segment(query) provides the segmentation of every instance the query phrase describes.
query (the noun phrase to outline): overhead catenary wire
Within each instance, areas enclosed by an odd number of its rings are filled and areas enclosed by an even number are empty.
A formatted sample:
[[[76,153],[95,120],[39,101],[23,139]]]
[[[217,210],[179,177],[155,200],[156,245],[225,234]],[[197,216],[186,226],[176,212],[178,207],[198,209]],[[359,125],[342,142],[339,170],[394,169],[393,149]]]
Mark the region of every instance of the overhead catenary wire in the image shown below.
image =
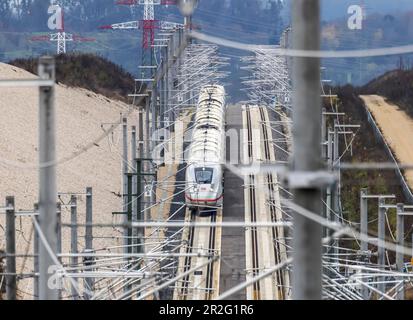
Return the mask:
[[[179,221],[171,222],[161,222],[148,222],[139,224],[132,224],[132,226],[147,227],[163,227],[167,228],[172,227],[186,227],[191,226],[196,224],[183,224]],[[340,225],[338,230],[336,230],[336,234],[340,234],[342,232],[347,235],[351,238],[357,239],[358,236],[367,236],[365,235],[359,235],[352,229],[347,229],[347,226],[343,225]],[[174,193],[172,198],[161,199],[160,203],[164,203],[168,202],[172,204],[173,200],[172,199],[178,195],[186,190],[182,189],[178,193]],[[243,227],[258,227],[258,224],[254,225],[250,225],[240,222],[239,224],[233,223],[232,227],[242,228]],[[116,291],[120,288],[129,284],[134,280],[127,279],[118,280],[120,284]],[[280,222],[277,224],[273,223],[271,226],[292,227],[291,223],[287,222]],[[199,224],[196,226],[203,227],[219,226],[217,225],[219,224]],[[140,260],[136,259],[131,261],[132,262],[123,268],[129,268],[133,265]],[[115,247],[109,247],[97,249],[98,250],[105,250],[118,249],[119,246]],[[149,259],[154,257],[158,254],[154,253],[149,253],[145,256]],[[260,93],[267,98],[271,96],[271,95],[264,91]],[[168,186],[177,188],[180,185],[177,183],[172,183]],[[170,104],[174,107],[166,111],[169,111],[177,109],[179,108],[172,103]],[[99,227],[106,227],[102,224],[93,224],[94,226]],[[155,185],[161,185],[163,181],[155,181]],[[230,227],[230,225],[220,224],[221,227]],[[129,298],[130,295],[123,295],[123,298]],[[333,225],[327,225],[333,229],[338,226],[333,227]],[[161,242],[160,245],[167,246],[167,244]],[[178,211],[182,210],[184,205],[182,204],[181,208],[178,209]],[[270,227],[270,223],[267,226],[261,225],[261,227]],[[334,279],[334,285],[339,285]],[[100,267],[103,265],[96,264],[96,267]],[[356,260],[347,260],[350,262],[354,262]],[[176,95],[170,99],[174,99],[177,97]],[[106,256],[103,253],[101,256],[102,257]],[[84,267],[83,270],[86,270],[87,267]],[[286,203],[286,207],[288,207],[288,203]],[[145,257],[144,253],[141,257]],[[78,269],[82,270],[82,266]],[[118,269],[122,271],[122,267]],[[351,297],[351,294],[347,296],[347,297]],[[346,143],[347,149],[348,152],[348,146]],[[141,196],[145,193],[143,193],[138,196]],[[146,210],[142,210],[143,213]],[[348,222],[347,220],[342,222]],[[159,253],[158,256],[162,256]],[[172,253],[171,256],[175,256]],[[290,262],[292,260],[286,260]],[[127,271],[125,274],[121,274],[123,275],[127,274]],[[331,281],[328,278],[327,281]],[[355,294],[354,297],[358,297]],[[182,183],[180,186],[183,187]],[[393,275],[398,274],[392,273]],[[129,292],[131,294],[134,292]],[[117,224],[111,225],[113,226]],[[387,246],[387,242],[385,245]],[[125,161],[125,159],[122,160]],[[326,223],[326,221],[323,222]],[[68,270],[68,268],[65,269]]]

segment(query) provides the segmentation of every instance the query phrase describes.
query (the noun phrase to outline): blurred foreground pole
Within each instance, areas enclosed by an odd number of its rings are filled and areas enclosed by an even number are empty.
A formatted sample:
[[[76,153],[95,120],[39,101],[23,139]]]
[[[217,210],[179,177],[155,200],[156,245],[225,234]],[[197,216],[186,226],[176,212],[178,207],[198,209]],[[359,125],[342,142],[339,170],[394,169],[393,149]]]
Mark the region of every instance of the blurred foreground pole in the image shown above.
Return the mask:
[[[320,58],[294,57],[293,62],[293,133],[294,145],[292,167],[296,174],[314,172],[322,169],[321,150],[321,120],[322,114],[320,91],[321,93],[320,76]],[[321,261],[322,247],[321,243],[322,227],[318,224],[295,212],[294,217],[294,252],[293,275],[293,300],[321,300],[321,284],[322,266]],[[293,50],[320,50],[320,11],[319,0],[293,0]],[[312,212],[322,214],[321,198],[322,194],[320,188],[316,186],[302,187],[294,189],[294,202]]]
[[[40,300],[58,300],[58,286],[48,279],[54,276],[52,273],[56,267],[52,255],[56,256],[57,252],[57,226],[56,203],[57,198],[56,175],[56,150],[54,93],[54,86],[41,86],[39,89],[39,163],[40,167],[39,172],[39,222],[41,231],[45,241],[41,240],[39,244],[39,269],[40,273],[39,284],[39,296]],[[55,80],[55,60],[51,57],[43,57],[39,59],[38,75],[43,80]]]

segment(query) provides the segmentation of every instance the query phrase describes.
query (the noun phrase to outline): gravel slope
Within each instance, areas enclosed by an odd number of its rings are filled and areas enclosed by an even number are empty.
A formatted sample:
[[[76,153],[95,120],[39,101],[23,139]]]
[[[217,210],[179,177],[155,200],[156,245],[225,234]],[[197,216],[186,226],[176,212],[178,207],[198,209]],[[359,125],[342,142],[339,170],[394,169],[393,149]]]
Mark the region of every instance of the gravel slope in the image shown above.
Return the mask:
[[[386,102],[382,96],[374,95],[367,95],[365,96],[360,96],[368,107],[380,128],[383,135],[400,163],[407,164],[413,164],[413,119],[404,111],[394,104]],[[406,170],[405,173],[406,180],[411,189],[413,190],[413,170]]]
[[[15,196],[17,209],[30,209],[37,200],[38,188],[38,171],[35,167],[38,161],[37,149],[38,145],[38,96],[37,89],[27,88],[0,88],[0,120],[1,124],[0,143],[0,208],[3,204],[6,196]],[[60,163],[58,169],[58,192],[85,192],[86,187],[93,187],[93,222],[110,223],[121,218],[112,219],[112,212],[121,210],[121,200],[118,195],[122,191],[121,176],[121,126],[110,137],[104,139],[82,154],[69,161]],[[79,88],[70,88],[57,84],[56,91],[57,141],[58,141],[57,154],[58,159],[65,159],[80,150],[103,134],[102,123],[119,123],[121,113],[126,114],[129,110],[128,105]],[[17,250],[21,253],[32,250],[31,225],[29,217],[16,221],[17,233]],[[108,237],[120,235],[112,229],[101,230],[95,229],[94,249],[104,248],[121,242],[99,237]],[[32,78],[36,76],[12,66],[0,63],[0,79]],[[78,221],[84,223],[85,197],[81,195],[78,199],[79,212]],[[70,238],[69,230],[63,230],[63,252],[69,252]],[[30,281],[20,281],[20,290],[32,292]],[[130,125],[137,125],[137,113],[132,112],[128,120]],[[79,249],[83,250],[83,239],[84,229],[79,229]],[[24,271],[31,272],[33,263],[30,259],[26,261]],[[66,208],[62,214],[63,220],[68,222],[70,218],[70,211]],[[5,246],[3,233],[0,229],[0,249]],[[18,272],[22,271],[23,259],[18,259]],[[61,200],[67,204],[69,197],[63,196]],[[4,215],[1,215],[0,224],[4,227]],[[30,295],[21,294],[21,298],[30,299]]]

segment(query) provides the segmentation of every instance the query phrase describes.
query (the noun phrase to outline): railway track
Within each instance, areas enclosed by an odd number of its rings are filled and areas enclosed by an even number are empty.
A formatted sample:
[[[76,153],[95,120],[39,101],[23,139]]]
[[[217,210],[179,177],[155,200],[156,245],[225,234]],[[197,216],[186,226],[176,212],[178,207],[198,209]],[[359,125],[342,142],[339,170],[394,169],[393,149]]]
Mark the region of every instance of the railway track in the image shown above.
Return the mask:
[[[266,162],[274,161],[271,151],[270,137],[268,131],[269,129],[267,125],[268,121],[266,114],[263,107],[259,107],[259,109],[261,120],[261,126],[264,142],[264,154]],[[278,222],[277,212],[274,204],[276,200],[274,196],[276,192],[275,187],[274,178],[273,174],[269,173],[266,176],[266,182],[268,190],[268,203],[270,211],[271,217],[272,222]],[[279,227],[273,227],[272,232],[274,244],[274,251],[275,263],[279,264],[283,261],[281,253],[282,251],[281,245],[279,239],[284,237],[283,230]],[[276,280],[278,289],[277,292],[277,296],[278,300],[284,300],[288,297],[285,293],[285,288],[284,271],[279,269],[276,273]]]
[[[252,272],[253,278],[259,274],[259,263],[258,232],[257,228],[250,228],[251,236],[251,242],[252,248],[251,247],[252,260]],[[248,180],[248,190],[250,205],[250,222],[257,222],[256,200],[255,175],[249,175]],[[246,105],[247,132],[248,130],[248,159],[252,164],[253,158],[253,139],[251,119],[250,107]],[[253,300],[260,300],[261,298],[260,285],[259,281],[253,284]]]
[[[279,222],[283,220],[283,216],[280,210],[278,182],[277,177],[270,173],[266,174],[248,175],[245,180],[246,210],[246,219],[252,222],[266,221],[271,222]],[[253,228],[248,230],[249,234],[247,244],[249,248],[247,252],[250,256],[247,265],[247,270],[250,270],[251,277],[255,277],[270,266],[278,264],[286,260],[286,251],[284,235],[284,230],[279,227],[274,227],[269,230]],[[265,108],[257,106],[252,107],[247,105],[244,109],[245,113],[247,147],[246,156],[247,162],[275,162],[275,153],[272,143],[272,134],[271,129],[268,125],[269,121],[269,117]],[[284,270],[279,270],[270,278],[255,282],[249,296],[252,299],[256,300],[271,299],[284,300],[289,298],[289,278],[288,273]]]
[[[195,226],[190,226],[189,231],[185,253],[188,254],[192,253],[192,251],[194,239]],[[186,275],[182,281],[181,285],[180,296],[185,298],[182,300],[185,300],[188,295],[188,289],[190,278],[189,280],[190,275]],[[184,259],[184,263],[183,272],[184,273],[190,270],[191,266],[191,257],[187,255]],[[190,222],[194,221],[194,212],[190,210]]]
[[[195,223],[194,225],[188,228],[185,250],[184,251],[187,255],[183,258],[183,266],[179,269],[184,273],[196,268],[197,269],[179,281],[175,288],[175,299],[180,300],[210,300],[214,298],[217,292],[217,284],[220,282],[215,278],[219,275],[216,271],[216,262],[208,263],[205,267],[197,268],[211,259],[217,253],[217,228],[213,226],[209,228],[197,228],[196,222],[209,222],[213,223],[217,222],[217,218],[218,214],[213,213],[208,217],[200,217],[200,210],[188,211],[190,217],[189,222]],[[188,256],[195,253],[198,256]]]
[[[214,280],[214,270],[213,265],[212,263],[207,265],[207,269],[206,280],[207,288],[211,288],[209,289],[206,295],[206,300],[212,300],[213,296]],[[216,227],[210,227],[209,246],[208,251],[212,254],[214,254],[215,250],[216,240]],[[216,221],[216,216],[214,213],[211,217],[211,223],[215,223]]]

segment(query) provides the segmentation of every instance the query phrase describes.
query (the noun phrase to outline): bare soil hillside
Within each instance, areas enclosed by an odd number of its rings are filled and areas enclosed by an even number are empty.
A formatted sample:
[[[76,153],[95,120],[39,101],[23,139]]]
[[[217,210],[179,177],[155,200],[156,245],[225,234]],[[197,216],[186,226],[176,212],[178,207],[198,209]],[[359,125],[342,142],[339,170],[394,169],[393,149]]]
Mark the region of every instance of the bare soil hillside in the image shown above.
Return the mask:
[[[380,128],[383,135],[398,161],[404,164],[409,164],[413,163],[413,120],[406,112],[396,105],[385,101],[385,100],[382,96],[374,95],[362,95],[361,97],[375,119]],[[413,188],[413,171],[407,170],[405,173],[406,180],[412,190]]]
[[[130,113],[128,120],[130,124],[137,125],[137,114],[126,104],[83,89],[61,85],[56,85],[57,156],[60,161],[57,168],[59,192],[84,193],[87,187],[93,187],[93,222],[110,223],[117,221],[112,216],[112,211],[120,211],[121,201],[119,195],[121,191],[121,143],[120,126],[110,136],[98,141],[104,132],[101,126],[105,123],[119,123],[121,113],[126,114]],[[38,91],[33,88],[0,88],[0,121],[1,125],[0,142],[0,208],[3,204],[6,196],[15,196],[17,209],[31,209],[37,200],[38,190]],[[17,251],[22,254],[28,249],[29,254],[33,247],[31,225],[30,219],[25,217],[16,220],[17,234]],[[94,229],[94,247],[99,250],[115,245],[120,242],[108,238],[119,234],[112,229]],[[0,79],[15,79],[34,78],[34,75],[12,65],[0,64]],[[19,298],[31,299],[31,281],[19,281]],[[85,196],[78,196],[78,222],[85,222]],[[18,272],[31,272],[34,264],[31,260],[18,259]],[[63,235],[63,251],[69,252],[70,236],[69,230],[65,229]],[[83,250],[84,230],[79,228],[79,249]],[[70,222],[70,212],[65,207],[62,214],[63,221]],[[4,246],[4,233],[0,228],[0,251]],[[0,225],[4,227],[4,215],[0,216]],[[84,148],[93,141],[97,142],[89,149]],[[69,199],[62,195],[62,203],[67,203]]]
[[[366,95],[379,95],[384,97],[391,102],[397,104],[400,108],[404,110],[413,118],[413,70],[409,70],[394,70],[386,73],[361,88],[362,93]]]

